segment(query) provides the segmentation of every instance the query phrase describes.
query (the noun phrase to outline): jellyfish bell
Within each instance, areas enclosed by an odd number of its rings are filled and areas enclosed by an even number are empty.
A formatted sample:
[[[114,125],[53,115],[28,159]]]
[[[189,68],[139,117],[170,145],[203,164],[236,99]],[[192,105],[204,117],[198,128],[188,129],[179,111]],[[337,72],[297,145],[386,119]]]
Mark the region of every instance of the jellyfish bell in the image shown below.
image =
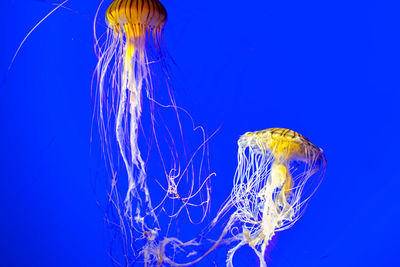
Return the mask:
[[[162,30],[167,20],[167,12],[163,5],[157,0],[151,0],[147,1],[141,0],[116,0],[111,3],[106,12],[106,21],[109,27],[114,29],[117,33],[119,31],[119,27],[123,28],[127,37],[133,37],[139,35],[143,35],[147,31],[153,30],[155,32]]]
[[[153,42],[158,45],[162,31],[167,20],[167,12],[163,5],[157,0],[151,0],[147,1],[141,0],[116,0],[111,3],[106,12],[106,23],[113,31],[115,35],[123,34],[128,42],[128,46],[139,39],[147,38],[145,36],[152,36]]]
[[[314,145],[304,136],[292,130],[281,128],[269,128],[269,129],[253,132],[248,132],[240,137],[238,144],[240,148],[245,149],[249,147],[255,151],[253,152],[264,153],[272,153],[280,161],[286,161],[295,160],[305,162],[312,160],[323,160],[323,151]]]

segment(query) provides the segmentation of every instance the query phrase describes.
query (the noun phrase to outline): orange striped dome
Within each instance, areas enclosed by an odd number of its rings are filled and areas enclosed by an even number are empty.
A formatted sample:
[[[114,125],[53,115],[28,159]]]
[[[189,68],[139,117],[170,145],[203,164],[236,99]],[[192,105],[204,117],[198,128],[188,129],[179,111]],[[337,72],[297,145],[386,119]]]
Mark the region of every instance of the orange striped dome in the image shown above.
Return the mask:
[[[129,25],[141,25],[148,26],[154,28],[163,27],[166,21],[167,17],[166,9],[164,7],[158,0],[114,0],[107,9],[106,14],[106,18],[107,22],[110,27]]]

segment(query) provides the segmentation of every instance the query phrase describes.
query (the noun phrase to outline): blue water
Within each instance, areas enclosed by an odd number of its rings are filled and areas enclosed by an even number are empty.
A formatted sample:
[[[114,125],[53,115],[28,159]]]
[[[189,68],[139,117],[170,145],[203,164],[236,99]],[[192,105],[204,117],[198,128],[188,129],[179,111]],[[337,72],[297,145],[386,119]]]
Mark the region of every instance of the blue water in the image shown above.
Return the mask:
[[[178,66],[176,92],[179,104],[189,110],[193,118],[211,132],[222,126],[221,130],[210,142],[211,167],[217,174],[212,183],[212,216],[230,192],[236,164],[237,139],[242,133],[273,127],[284,127],[300,132],[325,151],[329,166],[323,183],[313,197],[303,218],[292,228],[279,234],[269,255],[268,266],[400,266],[399,242],[400,236],[398,198],[400,183],[398,156],[400,131],[399,28],[397,1],[240,1],[214,0],[192,1],[164,0],[169,16],[165,32],[167,47]],[[112,266],[106,254],[108,245],[104,240],[104,217],[96,202],[101,196],[95,194],[96,188],[105,186],[95,182],[102,165],[98,147],[90,148],[92,105],[90,93],[91,80],[96,61],[93,51],[92,22],[99,1],[72,1],[47,19],[26,41],[9,72],[7,68],[19,44],[32,27],[53,8],[52,1],[0,1],[0,34],[0,93],[0,266]],[[238,266],[250,266],[254,259],[245,248],[234,261]],[[223,266],[224,252],[218,252],[210,256]]]

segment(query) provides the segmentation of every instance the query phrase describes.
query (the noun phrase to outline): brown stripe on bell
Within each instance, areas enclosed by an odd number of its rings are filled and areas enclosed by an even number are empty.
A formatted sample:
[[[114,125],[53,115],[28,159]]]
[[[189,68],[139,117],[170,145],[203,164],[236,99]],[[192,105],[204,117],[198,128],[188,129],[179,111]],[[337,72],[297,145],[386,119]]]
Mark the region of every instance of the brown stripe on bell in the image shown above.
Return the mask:
[[[157,0],[114,0],[107,9],[106,14],[106,19],[107,23],[110,28],[115,28],[115,27],[128,25],[135,26],[141,26],[153,28],[162,28],[165,23],[167,18],[167,14],[166,10],[162,4]]]

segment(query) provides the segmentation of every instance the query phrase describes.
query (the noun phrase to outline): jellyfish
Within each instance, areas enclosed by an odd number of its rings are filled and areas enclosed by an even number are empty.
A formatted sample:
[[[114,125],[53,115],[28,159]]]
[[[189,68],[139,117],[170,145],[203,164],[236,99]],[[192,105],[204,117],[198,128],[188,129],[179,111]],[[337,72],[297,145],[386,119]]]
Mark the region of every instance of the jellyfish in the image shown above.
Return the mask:
[[[235,252],[241,247],[247,244],[252,248],[259,258],[261,266],[267,266],[264,257],[266,249],[275,233],[290,228],[301,217],[310,198],[318,187],[325,172],[326,162],[322,149],[318,148],[302,135],[292,130],[280,128],[272,128],[255,132],[249,132],[241,136],[238,142],[238,166],[235,174],[233,188],[230,199],[225,207],[221,209],[220,214],[225,212],[229,208],[234,207],[235,211],[231,216],[228,227],[241,224],[242,232],[234,237],[241,242],[228,251],[227,260],[227,266],[233,266],[232,262]]]
[[[105,14],[107,31],[98,37],[96,31],[98,10],[95,19],[95,51],[98,58],[96,87],[97,91],[95,101],[97,118],[104,157],[107,163],[107,168],[110,178],[109,205],[114,209],[113,213],[125,244],[123,254],[128,255],[130,251],[143,256],[145,262],[151,262],[150,248],[156,247],[163,228],[159,220],[159,213],[167,214],[168,222],[167,234],[173,219],[177,218],[182,211],[186,211],[190,222],[194,222],[188,209],[195,208],[202,209],[202,217],[198,220],[203,221],[209,208],[210,198],[210,179],[213,174],[206,174],[209,162],[205,159],[208,151],[206,134],[202,127],[195,125],[189,113],[176,105],[174,97],[170,89],[166,49],[163,40],[163,31],[167,18],[166,8],[157,0],[114,0],[108,7]],[[161,182],[157,176],[150,180],[164,191],[164,196],[156,195],[157,204],[153,206],[148,183],[149,161],[156,157],[158,161],[151,169],[160,169],[166,179]],[[189,118],[193,132],[200,132],[201,140],[198,146],[189,150],[186,145],[180,117],[182,113]],[[156,100],[154,86],[157,71],[168,92],[168,103],[162,103]],[[173,126],[167,126],[157,107],[171,110],[174,114]],[[127,176],[126,193],[120,194],[125,185],[120,186],[119,158]],[[157,156],[150,150],[153,146],[157,152]],[[147,244],[138,245],[138,240],[142,240]],[[163,135],[156,131],[161,128]],[[173,120],[168,116],[168,124]],[[166,205],[167,199],[173,203]],[[119,154],[115,156],[115,148]],[[194,167],[196,161],[200,163]],[[147,120],[144,124],[144,116]]]
[[[126,241],[130,235],[130,244],[126,244],[123,254],[127,255],[128,250],[135,251],[134,244],[135,236],[140,235],[146,240],[145,233],[157,234],[158,221],[152,205],[149,190],[146,181],[146,162],[139,147],[138,139],[142,114],[142,95],[145,91],[147,96],[152,97],[153,91],[150,69],[150,56],[162,58],[162,33],[167,17],[166,10],[158,0],[143,1],[139,0],[115,0],[108,7],[106,14],[107,29],[104,42],[100,45],[100,39],[104,38],[104,34],[98,39],[96,35],[96,23],[95,27],[95,51],[98,57],[98,63],[96,67],[97,81],[97,89],[96,100],[98,123],[103,152],[108,164],[108,168],[111,178],[111,189],[109,193],[109,202],[115,207],[119,223],[119,228]],[[119,161],[114,160],[114,146],[116,146],[127,174],[127,188],[125,197],[121,197],[117,187],[119,175],[118,168]],[[136,208],[132,207],[136,202]],[[129,222],[125,225],[125,220]]]

